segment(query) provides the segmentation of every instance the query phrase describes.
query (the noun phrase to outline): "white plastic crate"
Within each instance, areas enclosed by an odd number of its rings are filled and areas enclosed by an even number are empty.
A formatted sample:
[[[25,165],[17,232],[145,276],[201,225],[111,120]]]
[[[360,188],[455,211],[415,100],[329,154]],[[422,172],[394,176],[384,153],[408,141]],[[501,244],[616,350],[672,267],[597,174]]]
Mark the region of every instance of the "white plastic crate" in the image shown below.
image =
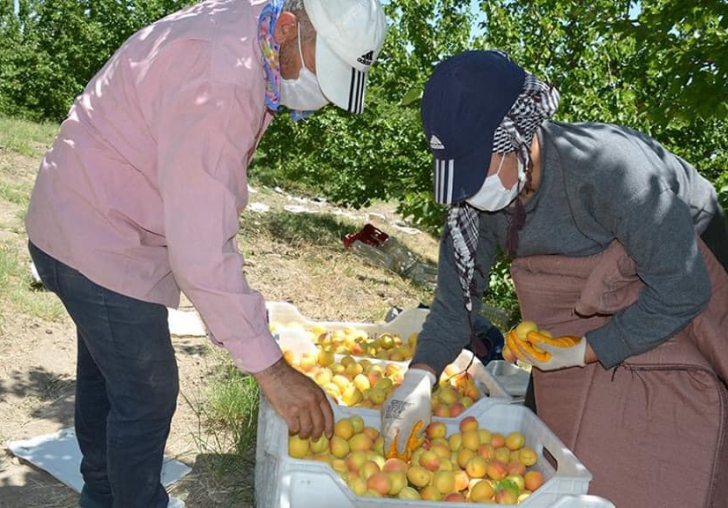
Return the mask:
[[[566,497],[554,504],[551,508],[616,508],[613,503],[601,497],[586,495],[580,496],[572,496]]]
[[[389,323],[380,324],[344,322],[316,322],[303,317],[295,306],[281,302],[268,303],[269,321],[281,325],[277,329],[275,335],[282,349],[290,350],[294,355],[299,356],[305,353],[316,353],[320,350],[312,341],[310,336],[304,329],[316,325],[329,330],[335,330],[353,327],[365,331],[369,334],[394,333],[406,338],[412,333],[421,331],[427,309],[409,309],[404,311]],[[453,363],[461,371],[467,369],[474,379],[481,396],[479,400],[458,417],[461,418],[479,411],[480,406],[496,401],[510,403],[513,398],[494,375],[486,369],[482,362],[469,350],[463,350]],[[405,371],[410,362],[397,362],[372,358],[366,358],[369,362],[384,365],[391,363],[399,364]],[[343,355],[335,355],[339,362]],[[360,409],[364,411],[378,411],[371,409]]]
[[[482,398],[462,414],[463,417],[468,415],[480,403],[490,398],[502,402],[512,402],[513,398],[492,373],[488,371],[479,359],[470,350],[463,350],[453,363],[461,371],[467,370],[472,375]],[[279,338],[279,343],[282,349],[291,351],[296,357],[300,357],[305,352],[316,353],[320,350],[307,337],[286,335]],[[372,358],[365,359],[373,364],[386,365],[392,363],[401,365],[403,372],[407,369],[409,362],[397,362]],[[335,355],[339,362],[344,355]],[[355,357],[361,360],[365,358]]]
[[[526,393],[529,381],[530,374],[523,369],[507,361],[501,360],[495,360],[488,363],[485,368],[512,397],[524,397]]]
[[[288,431],[284,420],[277,415],[265,398],[261,397],[257,437],[255,483],[257,508],[380,508],[391,507],[430,508],[438,505],[425,501],[408,501],[386,498],[380,499],[355,496],[342,479],[325,463],[291,458],[288,454]],[[569,496],[579,496],[587,493],[592,475],[574,455],[534,413],[523,406],[504,404],[494,404],[481,407],[476,417],[482,427],[505,434],[515,431],[524,433],[527,445],[536,451],[539,458],[537,464],[531,468],[541,471],[545,480],[544,485],[518,506],[525,508],[572,508],[572,504],[556,505]],[[356,414],[361,415],[368,427],[380,428],[379,414],[333,405],[336,420]],[[458,431],[459,420],[434,418],[447,424],[448,435]],[[544,449],[554,458],[556,465],[555,469],[544,456]],[[473,504],[448,502],[448,506],[467,508]]]
[[[348,327],[353,327],[366,332],[371,335],[385,333],[399,334],[405,341],[413,332],[420,333],[429,309],[408,309],[402,312],[391,321],[384,323],[366,323],[331,321],[314,321],[302,315],[296,306],[285,302],[267,302],[268,318],[270,323],[280,325],[284,329],[302,329],[317,325],[321,326],[329,330],[342,330]]]

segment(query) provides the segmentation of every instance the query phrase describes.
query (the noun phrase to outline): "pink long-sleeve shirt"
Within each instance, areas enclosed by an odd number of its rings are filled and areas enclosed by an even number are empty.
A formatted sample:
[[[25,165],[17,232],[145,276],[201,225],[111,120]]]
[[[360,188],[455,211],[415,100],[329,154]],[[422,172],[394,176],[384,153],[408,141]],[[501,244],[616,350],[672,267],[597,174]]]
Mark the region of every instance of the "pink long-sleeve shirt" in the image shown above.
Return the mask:
[[[110,59],[74,103],[53,144],[42,161],[26,219],[28,236],[36,246],[103,287],[140,300],[177,308],[181,290],[188,296],[206,323],[212,341],[227,348],[239,369],[254,373],[266,369],[281,357],[280,349],[268,330],[264,298],[249,287],[242,271],[243,259],[237,248],[238,216],[247,204],[247,168],[257,144],[272,117],[264,105],[265,79],[262,56],[257,40],[259,12],[266,2],[259,0],[209,0],[169,16],[134,34]]]

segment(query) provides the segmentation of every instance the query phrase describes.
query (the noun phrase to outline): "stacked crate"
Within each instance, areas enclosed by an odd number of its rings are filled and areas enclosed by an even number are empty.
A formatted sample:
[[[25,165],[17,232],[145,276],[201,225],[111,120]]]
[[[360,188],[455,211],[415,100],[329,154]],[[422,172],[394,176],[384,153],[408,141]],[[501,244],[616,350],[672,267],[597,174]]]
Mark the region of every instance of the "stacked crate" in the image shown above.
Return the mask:
[[[526,508],[606,508],[614,506],[606,500],[586,495],[592,476],[573,454],[535,414],[525,407],[514,404],[512,398],[489,371],[470,352],[464,351],[450,370],[467,371],[475,380],[481,395],[477,401],[455,418],[433,417],[433,422],[441,422],[447,430],[447,437],[459,432],[461,423],[465,419],[494,434],[505,435],[519,432],[535,455],[528,468],[542,478],[543,483],[519,503]],[[312,450],[305,458],[295,458],[289,454],[289,436],[285,422],[275,412],[265,399],[261,398],[256,455],[256,505],[260,508],[352,508],[413,507],[424,508],[435,505],[432,501],[399,499],[395,496],[372,497],[372,491],[356,495],[347,481],[359,473],[346,473],[343,459],[333,462],[328,449],[314,457]],[[297,355],[319,350],[305,331],[310,328],[333,330],[348,328],[362,329],[372,334],[391,333],[407,337],[420,331],[427,311],[420,309],[405,311],[391,322],[383,324],[366,323],[314,322],[305,318],[290,304],[269,303],[269,319],[283,348]],[[354,407],[332,404],[336,421],[355,417],[373,432],[381,427],[378,408]],[[366,361],[386,366],[394,362],[371,358]],[[470,492],[470,487],[481,480],[471,479],[469,487],[461,492]],[[448,506],[461,506],[463,502],[448,502]]]

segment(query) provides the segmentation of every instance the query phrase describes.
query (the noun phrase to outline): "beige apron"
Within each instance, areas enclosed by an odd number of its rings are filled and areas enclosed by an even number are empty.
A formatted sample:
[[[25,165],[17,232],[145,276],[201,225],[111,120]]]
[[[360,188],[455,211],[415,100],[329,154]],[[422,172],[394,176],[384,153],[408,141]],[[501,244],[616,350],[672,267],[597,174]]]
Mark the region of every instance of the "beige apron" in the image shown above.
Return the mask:
[[[606,370],[599,364],[547,373],[533,369],[538,414],[578,457],[594,475],[589,492],[609,499],[619,508],[674,508],[728,507],[728,394],[725,383],[728,378],[728,275],[703,243],[698,241],[711,278],[712,296],[707,309],[668,342],[642,355],[631,357],[614,369]],[[636,275],[634,262],[617,241],[602,253],[586,258],[573,258],[561,256],[535,256],[514,260],[511,270],[523,317],[558,335],[582,335],[608,321],[611,315],[633,303],[644,285]]]

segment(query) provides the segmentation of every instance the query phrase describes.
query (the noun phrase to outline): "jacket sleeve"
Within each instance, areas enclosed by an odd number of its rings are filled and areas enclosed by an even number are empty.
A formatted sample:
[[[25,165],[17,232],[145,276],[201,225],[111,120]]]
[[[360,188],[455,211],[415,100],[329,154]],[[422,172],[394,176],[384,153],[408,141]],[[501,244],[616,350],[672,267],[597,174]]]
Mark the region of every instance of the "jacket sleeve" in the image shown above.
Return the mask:
[[[465,346],[469,343],[471,334],[471,320],[475,325],[475,319],[482,305],[482,300],[494,254],[494,243],[484,230],[481,220],[474,278],[476,294],[472,296],[472,312],[468,312],[465,306],[464,294],[460,284],[453,248],[452,239],[447,225],[441,237],[439,254],[437,285],[433,302],[418,339],[416,351],[411,363],[423,363],[434,369],[438,378],[447,365],[455,360]]]
[[[164,204],[165,228],[169,260],[176,281],[198,310],[209,330],[212,342],[225,346],[240,369],[254,373],[265,369],[281,358],[281,351],[268,329],[264,297],[250,288],[243,273],[243,257],[238,251],[236,240],[239,213],[247,200],[247,164],[263,125],[263,113],[255,109],[256,102],[245,89],[237,85],[201,78],[192,80],[167,94],[157,116],[158,168],[159,188]]]

